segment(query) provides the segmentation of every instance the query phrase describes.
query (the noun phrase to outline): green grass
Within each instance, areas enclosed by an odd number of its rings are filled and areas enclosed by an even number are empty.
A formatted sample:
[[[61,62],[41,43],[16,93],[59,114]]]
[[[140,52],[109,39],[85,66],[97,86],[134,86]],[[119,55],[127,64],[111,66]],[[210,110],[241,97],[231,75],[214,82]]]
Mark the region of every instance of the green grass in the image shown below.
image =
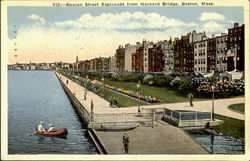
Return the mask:
[[[215,119],[223,120],[224,122],[225,123],[218,125],[210,127],[215,130],[223,133],[234,137],[237,138],[245,138],[245,121],[235,119],[219,115],[216,114],[215,117]]]
[[[146,85],[141,84],[141,93],[145,95],[152,96],[154,96],[164,101],[165,102],[170,103],[183,102],[187,102],[188,100],[188,96],[185,96],[187,97],[178,94],[175,90],[167,88],[168,87],[158,87]],[[104,83],[107,84],[111,85],[115,87],[123,88],[128,90],[137,91],[136,83],[132,82],[128,82],[112,81],[111,79],[105,78]],[[211,98],[209,98],[194,98],[194,101],[207,100]],[[95,79],[101,81],[101,78],[97,77],[91,77],[91,79]]]
[[[138,105],[138,101],[118,94],[113,92],[106,89],[103,89],[103,88],[99,90],[103,93],[105,93],[105,97],[108,98],[115,97],[115,98],[120,106],[123,107],[136,106]],[[142,102],[140,102],[140,105],[146,105]]]
[[[238,104],[234,104],[229,106],[228,108],[236,112],[243,113],[244,115],[245,111],[245,103],[240,103]]]

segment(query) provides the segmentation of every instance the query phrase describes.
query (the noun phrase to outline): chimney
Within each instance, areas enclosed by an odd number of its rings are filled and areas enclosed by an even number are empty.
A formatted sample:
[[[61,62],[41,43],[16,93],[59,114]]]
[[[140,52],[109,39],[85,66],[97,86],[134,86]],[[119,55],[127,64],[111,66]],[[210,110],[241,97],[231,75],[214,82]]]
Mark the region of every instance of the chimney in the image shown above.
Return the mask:
[[[234,28],[235,28],[239,27],[239,23],[234,23]]]

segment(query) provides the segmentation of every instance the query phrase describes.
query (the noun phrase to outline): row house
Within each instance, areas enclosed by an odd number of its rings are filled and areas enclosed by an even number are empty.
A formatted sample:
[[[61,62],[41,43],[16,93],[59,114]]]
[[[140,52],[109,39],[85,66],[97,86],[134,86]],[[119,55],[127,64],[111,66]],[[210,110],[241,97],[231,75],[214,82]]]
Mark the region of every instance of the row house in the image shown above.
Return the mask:
[[[207,71],[207,38],[205,37],[200,41],[198,41],[194,43],[194,72],[199,73],[206,73]]]
[[[89,67],[89,71],[96,71],[96,64],[95,59],[88,60],[90,61],[89,65],[90,63]]]
[[[124,71],[125,69],[125,49],[124,47],[120,45],[118,49],[117,48],[115,56],[116,58],[116,67],[118,71]]]
[[[143,55],[144,53],[143,52],[144,48],[142,46],[138,48],[135,53],[132,53],[132,71],[135,72],[143,72],[144,70]]]
[[[207,46],[207,72],[210,72],[215,71],[215,67],[216,53],[216,38],[213,34],[212,37],[213,38],[208,39]]]
[[[148,59],[148,72],[162,72],[164,71],[165,63],[165,55],[163,45],[162,43],[158,43],[156,44],[155,44],[151,47],[148,49],[148,58],[144,58],[144,59]]]
[[[113,72],[116,71],[117,71],[116,62],[116,57],[114,56],[112,56],[107,59],[109,59],[108,63],[109,61],[109,71]]]
[[[174,69],[175,71],[188,72],[194,72],[194,46],[193,46],[195,42],[203,40],[201,39],[206,36],[205,33],[196,33],[196,31],[191,32],[184,36],[181,36],[181,39],[175,39],[174,44]]]
[[[109,66],[109,58],[107,58],[101,57],[101,71],[106,71],[106,72],[110,71]]]
[[[228,37],[227,34],[223,33],[222,32],[221,36],[217,36],[216,39],[216,52],[215,71],[218,72],[223,72],[227,70],[227,56],[226,58],[227,50],[227,41]]]
[[[173,42],[171,38],[171,36],[169,41],[167,41],[167,40],[163,42],[164,52],[165,60],[164,71],[168,73],[169,72],[175,71],[174,70],[174,49]]]
[[[128,71],[132,71],[132,54],[135,53],[137,48],[139,48],[140,42],[137,42],[136,45],[132,45],[128,44],[125,45],[125,66],[124,68],[126,68],[123,70]]]
[[[236,65],[236,69],[242,71],[244,71],[244,24],[241,26],[240,27],[238,23],[235,23],[233,28],[228,29],[228,36],[227,49],[234,50],[234,56],[230,55],[231,56],[227,56],[227,70],[230,71],[235,70],[235,63]]]

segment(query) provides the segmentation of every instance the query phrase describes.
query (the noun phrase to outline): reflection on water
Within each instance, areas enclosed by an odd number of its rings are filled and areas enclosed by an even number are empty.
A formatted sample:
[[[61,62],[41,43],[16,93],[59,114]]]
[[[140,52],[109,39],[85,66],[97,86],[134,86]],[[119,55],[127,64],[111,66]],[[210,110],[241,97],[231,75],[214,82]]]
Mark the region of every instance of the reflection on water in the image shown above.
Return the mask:
[[[90,140],[86,133],[86,129],[84,129],[80,121],[56,77],[52,71],[9,71],[8,72],[8,145],[8,154],[46,154],[50,153],[65,154],[87,154],[96,153],[95,147]],[[49,123],[53,123],[57,129],[67,128],[69,133],[68,134],[67,139],[52,137],[40,136],[33,133],[35,128],[41,120],[44,122],[47,128]]]
[[[209,133],[204,130],[200,129],[200,130],[195,129],[197,130],[187,130],[185,131],[189,134],[198,142],[211,153],[218,154],[227,154],[225,153],[232,154],[241,154],[245,152],[244,147],[245,149],[245,142],[239,139],[234,138],[229,136],[214,134]]]

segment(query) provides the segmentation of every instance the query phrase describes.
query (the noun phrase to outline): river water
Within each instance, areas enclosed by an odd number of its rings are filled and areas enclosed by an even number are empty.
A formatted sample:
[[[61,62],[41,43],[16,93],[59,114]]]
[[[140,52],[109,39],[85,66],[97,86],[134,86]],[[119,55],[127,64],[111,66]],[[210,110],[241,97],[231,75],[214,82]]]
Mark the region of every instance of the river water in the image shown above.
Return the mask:
[[[199,129],[195,130],[186,130],[186,132],[190,135],[200,144],[211,153],[216,154],[244,154],[245,150],[245,142],[242,140],[234,138],[234,137],[223,135],[214,134],[205,132],[205,130]]]
[[[8,154],[47,154],[51,153],[56,154],[96,154],[96,148],[88,137],[85,129],[81,123],[71,104],[55,75],[52,71],[17,71],[9,70],[8,73]],[[56,129],[67,128],[69,133],[66,139],[40,136],[33,134],[34,128],[38,125],[40,121],[43,121],[47,127],[49,123],[53,123],[55,125]]]

